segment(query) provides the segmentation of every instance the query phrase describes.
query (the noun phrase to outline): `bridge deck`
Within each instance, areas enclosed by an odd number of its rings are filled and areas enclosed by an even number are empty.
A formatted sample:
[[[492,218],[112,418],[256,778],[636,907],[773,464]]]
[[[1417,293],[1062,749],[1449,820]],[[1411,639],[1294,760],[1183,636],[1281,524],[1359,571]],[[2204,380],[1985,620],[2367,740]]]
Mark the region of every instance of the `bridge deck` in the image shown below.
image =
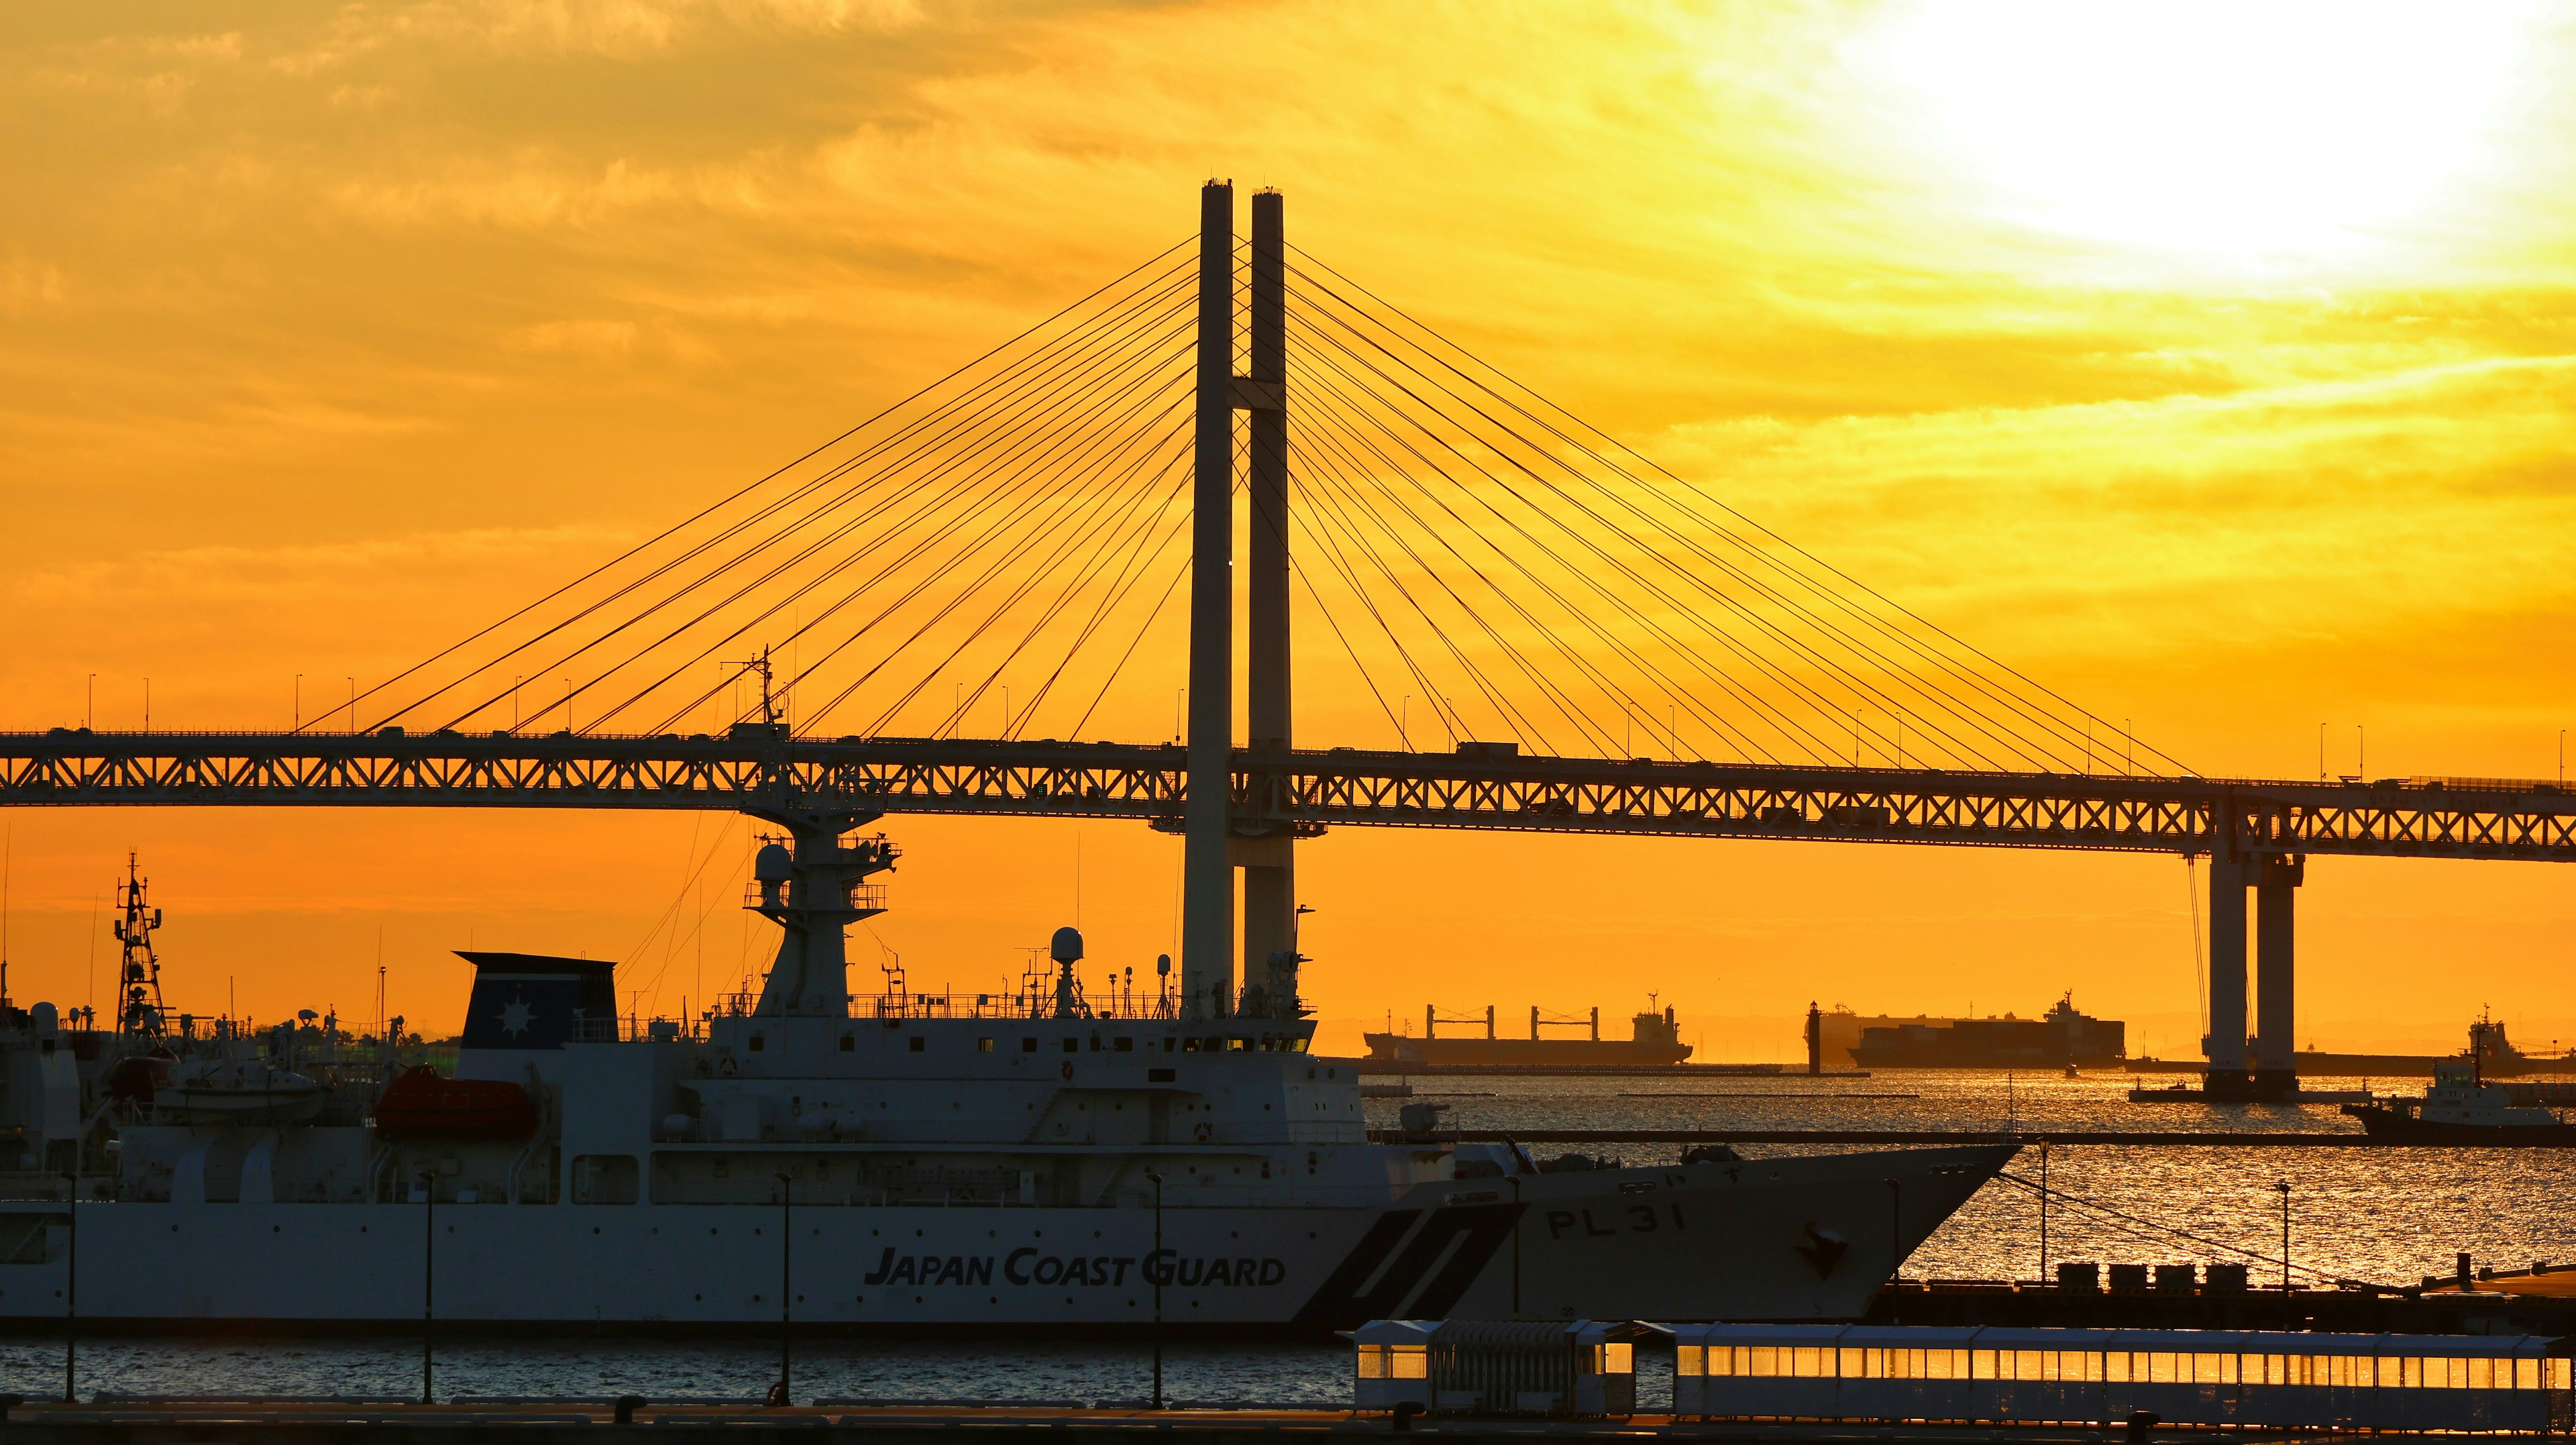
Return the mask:
[[[2268,780],[1821,767],[1332,750],[1234,754],[1233,785],[1238,830],[1253,833],[1345,825],[2196,853],[2230,842],[2235,852],[2407,856],[2576,862],[2576,797],[2549,782],[2386,780],[2365,785]],[[791,739],[681,737],[55,732],[0,734],[0,805],[420,806],[851,811],[1124,818],[1177,827],[1185,785],[1183,749],[1170,745],[891,738]]]

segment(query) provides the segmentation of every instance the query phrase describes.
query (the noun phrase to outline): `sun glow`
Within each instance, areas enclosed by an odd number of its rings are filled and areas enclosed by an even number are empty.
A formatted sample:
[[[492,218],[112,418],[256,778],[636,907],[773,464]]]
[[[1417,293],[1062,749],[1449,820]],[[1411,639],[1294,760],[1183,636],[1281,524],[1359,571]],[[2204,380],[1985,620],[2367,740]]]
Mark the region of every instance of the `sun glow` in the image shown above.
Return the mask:
[[[2493,138],[2515,96],[2530,18],[2507,4],[2268,3],[2264,0],[1931,2],[1895,10],[1847,49],[1844,57],[1916,148],[1934,150],[1945,169],[1979,183],[2003,218],[2066,237],[2181,255],[2261,261],[2367,253],[2441,227],[2444,207],[2494,156]]]

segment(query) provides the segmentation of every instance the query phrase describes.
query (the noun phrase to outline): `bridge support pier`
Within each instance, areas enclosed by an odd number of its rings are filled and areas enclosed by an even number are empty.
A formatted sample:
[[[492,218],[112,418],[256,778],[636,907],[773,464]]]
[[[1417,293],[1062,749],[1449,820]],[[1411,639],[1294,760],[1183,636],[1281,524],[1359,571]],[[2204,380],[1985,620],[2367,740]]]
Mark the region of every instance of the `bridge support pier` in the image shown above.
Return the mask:
[[[2204,1040],[2205,1067],[2204,1090],[2211,1098],[2243,1099],[2252,1095],[2252,1081],[2248,1064],[2247,899],[2248,865],[2214,856],[2209,867],[2209,944],[2208,967],[2209,1031]]]
[[[2295,1067],[2295,897],[2304,876],[2303,858],[2269,858],[2253,868],[2257,905],[2257,1014],[2252,1066],[2252,1090],[2257,1097],[2285,1097],[2299,1088]]]

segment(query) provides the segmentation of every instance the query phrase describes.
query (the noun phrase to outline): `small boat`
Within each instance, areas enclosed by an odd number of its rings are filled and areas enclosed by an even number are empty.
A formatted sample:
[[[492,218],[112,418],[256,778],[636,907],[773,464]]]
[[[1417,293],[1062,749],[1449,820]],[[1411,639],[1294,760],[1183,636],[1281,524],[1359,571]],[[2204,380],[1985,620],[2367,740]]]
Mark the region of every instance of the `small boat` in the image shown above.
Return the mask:
[[[175,1123],[261,1125],[308,1121],[319,1115],[330,1094],[318,1081],[257,1059],[207,1058],[183,1060],[171,1069],[168,1081],[151,1094],[153,1107],[164,1120]]]
[[[525,1089],[508,1081],[454,1079],[441,1076],[435,1067],[424,1063],[407,1070],[389,1083],[374,1105],[375,1133],[381,1139],[523,1141],[535,1135],[539,1121],[536,1106]]]
[[[2473,1062],[2436,1064],[2434,1081],[2420,1099],[2395,1098],[2342,1106],[2342,1113],[2360,1120],[2369,1138],[2396,1143],[2520,1143],[2538,1145],[2576,1145],[2576,1124],[2569,1124],[2548,1108],[2514,1104],[2509,1089],[2485,1081]]]

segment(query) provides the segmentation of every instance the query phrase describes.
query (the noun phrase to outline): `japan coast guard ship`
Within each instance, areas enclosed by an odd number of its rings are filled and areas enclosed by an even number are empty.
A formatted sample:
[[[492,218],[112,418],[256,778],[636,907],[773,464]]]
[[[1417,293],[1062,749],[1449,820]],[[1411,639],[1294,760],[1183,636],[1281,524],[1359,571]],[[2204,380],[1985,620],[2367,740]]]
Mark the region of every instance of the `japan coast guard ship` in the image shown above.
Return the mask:
[[[689,1021],[620,1022],[610,963],[481,951],[454,1071],[445,1077],[307,1022],[256,1036],[167,1025],[130,960],[116,1029],[71,1028],[46,1004],[0,1017],[9,1130],[0,1155],[0,1315],[21,1331],[59,1329],[75,1301],[81,1329],[417,1327],[426,1310],[446,1328],[700,1332],[755,1329],[1058,1330],[1142,1329],[1155,1317],[1219,1330],[1321,1332],[1377,1318],[1843,1319],[2010,1156],[2009,1148],[1948,1148],[1740,1160],[1727,1154],[1647,1167],[1543,1167],[1518,1148],[1457,1143],[1423,1127],[1371,1143],[1352,1062],[1313,1055],[1289,952],[1218,1014],[1128,993],[1085,999],[1074,930],[1055,934],[1053,967],[1018,996],[848,995],[842,929],[882,901],[865,877],[892,864],[887,842],[815,828],[761,849],[751,902],[786,934],[761,991]]]

